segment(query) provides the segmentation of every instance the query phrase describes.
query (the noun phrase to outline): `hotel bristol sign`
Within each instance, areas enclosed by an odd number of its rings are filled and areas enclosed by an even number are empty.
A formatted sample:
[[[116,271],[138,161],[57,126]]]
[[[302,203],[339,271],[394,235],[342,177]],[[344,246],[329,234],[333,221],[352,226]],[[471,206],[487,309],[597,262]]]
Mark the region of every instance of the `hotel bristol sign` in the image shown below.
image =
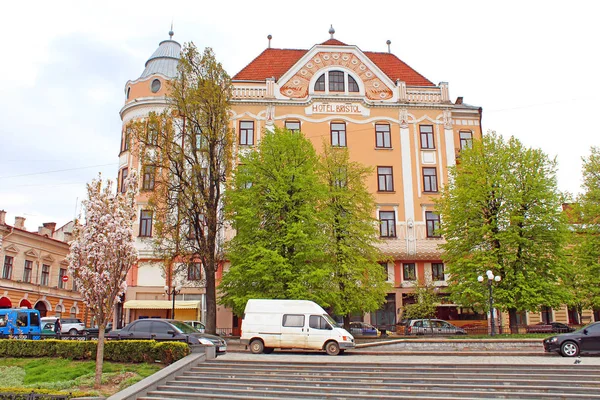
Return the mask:
[[[366,108],[361,104],[357,103],[348,103],[326,102],[328,103],[320,102],[315,102],[305,108],[305,112],[307,115],[318,114],[329,114],[358,115],[367,116],[370,114],[370,110]]]

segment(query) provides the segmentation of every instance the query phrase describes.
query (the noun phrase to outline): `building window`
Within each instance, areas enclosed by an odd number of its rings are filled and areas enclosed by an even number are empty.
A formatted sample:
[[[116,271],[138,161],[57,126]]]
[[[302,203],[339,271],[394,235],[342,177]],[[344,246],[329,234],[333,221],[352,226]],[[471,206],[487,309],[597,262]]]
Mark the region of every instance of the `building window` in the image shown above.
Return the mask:
[[[444,269],[444,264],[442,263],[432,263],[432,279],[435,281],[443,281],[445,280]]]
[[[128,175],[128,168],[126,167],[124,168],[123,168],[121,172],[120,189],[121,192],[124,193],[126,192],[126,187],[125,183]]]
[[[61,289],[66,288],[66,282],[63,282],[63,276],[66,276],[67,274],[67,270],[63,268],[60,268],[59,270],[58,283],[58,287]]]
[[[23,282],[30,283],[31,283],[32,271],[32,266],[33,262],[29,260],[25,260],[23,278]]]
[[[130,97],[130,93],[131,87],[128,87],[126,91],[126,99],[129,99]]]
[[[247,145],[249,146],[254,145],[254,121],[240,121],[240,135],[239,137],[240,145]]]
[[[360,91],[360,88],[355,78],[343,71],[335,70],[324,73],[315,81],[314,88],[314,92],[339,93],[346,93],[346,81],[347,83],[347,93],[356,93]]]
[[[59,318],[61,318],[64,311],[64,307],[60,304],[56,306],[55,312],[55,316]]]
[[[70,313],[70,317],[72,318],[76,318],[77,316],[77,309],[74,305],[72,308],[71,306]]]
[[[343,92],[345,91],[344,82],[344,73],[341,71],[330,71],[329,74],[329,91],[332,92]]]
[[[188,270],[187,279],[190,281],[197,281],[203,279],[201,278],[202,274],[201,273],[202,267],[201,263],[195,263],[188,266]]]
[[[41,277],[40,284],[43,286],[49,286],[50,268],[50,267],[51,266],[43,264],[42,267]]]
[[[151,237],[152,235],[152,211],[147,210],[143,210],[141,211],[140,220],[140,225],[139,236],[142,237]]]
[[[345,123],[331,123],[330,127],[331,133],[331,145],[335,147],[346,147],[346,127]]]
[[[544,324],[548,324],[554,320],[552,316],[552,308],[548,306],[543,306],[541,309],[541,317],[542,321]]]
[[[427,237],[433,238],[442,237],[439,233],[440,223],[440,218],[439,214],[433,212],[427,211],[426,214],[426,225]]]
[[[122,151],[128,151],[130,147],[130,135],[131,137],[130,128],[128,127],[126,127],[123,133],[122,142],[122,147],[121,145]]]
[[[149,191],[154,190],[155,182],[155,166],[146,165],[143,169],[143,173],[142,190],[147,190]]]
[[[2,278],[5,279],[11,279],[13,263],[14,258],[11,256],[5,256],[4,261],[4,265],[2,274]]]
[[[472,148],[472,143],[473,139],[472,132],[468,131],[461,131],[460,133],[459,131],[460,145],[460,149],[463,150],[468,148]]]
[[[395,211],[379,211],[380,229],[380,237],[396,237],[395,226]]]
[[[300,132],[300,122],[298,121],[285,121],[285,128],[292,132],[296,133]]]
[[[422,169],[423,175],[423,180],[424,192],[438,192],[437,179],[437,172],[436,168],[428,167]]]
[[[435,149],[434,139],[433,132],[433,126],[431,125],[420,125],[419,128],[420,131],[421,149]]]
[[[416,267],[414,263],[407,263],[403,264],[403,280],[406,281],[412,281],[416,280]]]
[[[376,140],[376,148],[391,148],[391,143],[390,124],[375,124]]]
[[[356,81],[352,76],[348,75],[348,91],[351,92],[359,92],[359,87]]]
[[[325,74],[322,74],[317,80],[315,84],[314,90],[317,91],[325,91]]]
[[[392,167],[377,167],[378,177],[378,191],[388,192],[392,192],[394,190],[393,183],[393,171]]]
[[[147,128],[147,145],[154,146],[158,146],[158,134],[159,136],[158,123],[155,121],[151,122],[149,122]]]
[[[159,79],[154,79],[151,84],[151,90],[153,93],[157,93],[159,91],[161,87],[161,83]]]

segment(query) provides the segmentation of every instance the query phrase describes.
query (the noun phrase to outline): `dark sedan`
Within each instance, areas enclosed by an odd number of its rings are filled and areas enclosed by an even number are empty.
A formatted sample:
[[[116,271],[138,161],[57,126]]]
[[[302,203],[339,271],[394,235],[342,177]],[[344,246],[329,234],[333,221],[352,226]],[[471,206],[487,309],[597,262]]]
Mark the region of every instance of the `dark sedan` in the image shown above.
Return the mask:
[[[551,322],[549,323],[541,323],[534,325],[528,325],[526,328],[527,333],[567,333],[575,331],[575,329],[563,323],[557,322]]]
[[[216,354],[222,354],[226,353],[227,345],[225,340],[218,336],[200,332],[181,321],[164,319],[140,319],[129,324],[122,329],[118,330],[113,330],[105,335],[107,339],[122,339],[148,340],[167,341],[180,341],[192,344],[202,344],[208,346],[215,346]]]
[[[600,354],[600,322],[595,322],[584,327],[576,331],[555,336],[550,337],[544,340],[544,348],[546,352],[557,352],[566,357],[574,357],[580,354]]]

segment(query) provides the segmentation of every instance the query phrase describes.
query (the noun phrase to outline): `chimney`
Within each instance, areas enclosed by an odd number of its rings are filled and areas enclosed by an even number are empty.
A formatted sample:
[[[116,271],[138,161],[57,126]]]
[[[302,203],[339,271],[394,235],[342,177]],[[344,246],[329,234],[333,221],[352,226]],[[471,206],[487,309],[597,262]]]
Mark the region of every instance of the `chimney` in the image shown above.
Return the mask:
[[[24,230],[25,228],[24,224],[25,222],[25,218],[23,217],[17,217],[19,216],[15,217],[15,222],[14,226],[15,228]]]
[[[0,225],[6,224],[5,219],[6,215],[6,211],[4,210],[0,210]]]
[[[49,229],[51,233],[55,232],[56,224],[55,222],[49,222],[47,223],[43,223],[43,227]]]

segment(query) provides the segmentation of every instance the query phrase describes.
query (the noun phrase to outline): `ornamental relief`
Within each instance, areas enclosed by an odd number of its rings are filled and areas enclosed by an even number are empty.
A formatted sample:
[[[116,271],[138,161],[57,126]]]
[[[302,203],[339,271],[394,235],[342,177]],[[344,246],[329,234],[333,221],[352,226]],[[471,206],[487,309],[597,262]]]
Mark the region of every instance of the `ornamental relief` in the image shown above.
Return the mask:
[[[392,90],[383,83],[355,54],[351,53],[333,52],[319,52],[310,60],[291,78],[281,87],[280,92],[283,95],[292,98],[307,98],[309,91],[309,86],[310,80],[322,70],[331,67],[339,66],[344,67],[354,72],[362,81],[365,88],[365,93],[367,98],[373,100],[386,100],[392,98]]]

